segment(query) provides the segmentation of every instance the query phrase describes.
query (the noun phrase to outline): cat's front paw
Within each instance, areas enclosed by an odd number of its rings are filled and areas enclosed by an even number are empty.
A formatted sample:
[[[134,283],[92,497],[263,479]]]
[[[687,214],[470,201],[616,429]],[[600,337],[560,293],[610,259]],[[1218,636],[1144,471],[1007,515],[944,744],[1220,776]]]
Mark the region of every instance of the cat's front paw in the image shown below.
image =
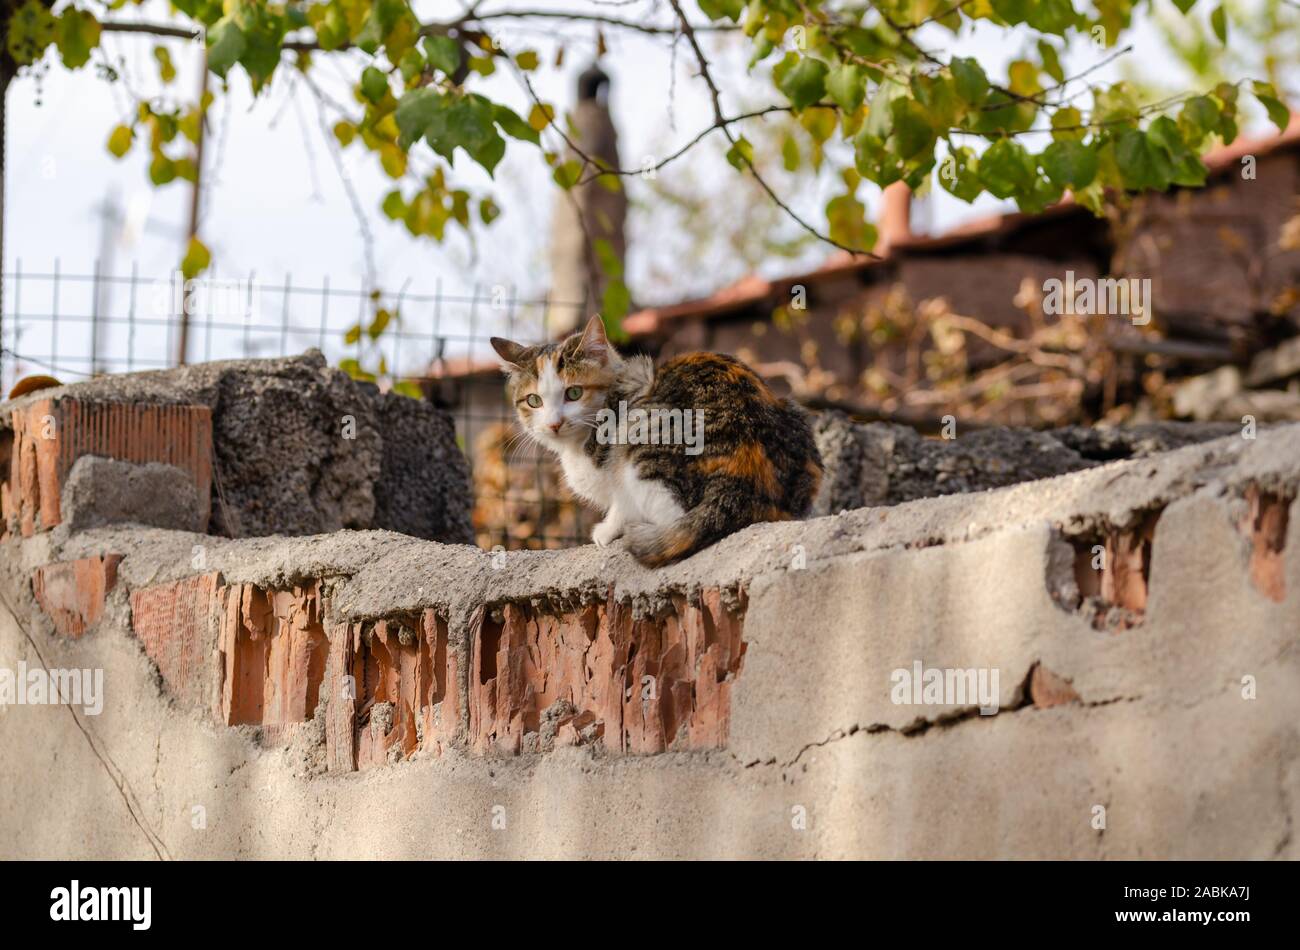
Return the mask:
[[[606,547],[623,535],[624,527],[623,523],[612,523],[608,521],[603,521],[594,527],[592,534],[592,540],[599,547]]]

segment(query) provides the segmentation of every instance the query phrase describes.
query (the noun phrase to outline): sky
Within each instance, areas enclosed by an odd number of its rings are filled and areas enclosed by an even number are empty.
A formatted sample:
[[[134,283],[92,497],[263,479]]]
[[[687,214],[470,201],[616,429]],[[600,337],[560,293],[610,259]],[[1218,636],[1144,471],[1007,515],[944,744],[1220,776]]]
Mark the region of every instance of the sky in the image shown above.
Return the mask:
[[[414,237],[379,211],[382,196],[393,187],[373,155],[358,145],[338,153],[327,130],[341,116],[283,68],[270,89],[255,99],[238,69],[210,116],[200,233],[214,254],[213,275],[253,282],[259,304],[192,342],[191,358],[267,353],[324,342],[332,359],[343,356],[342,334],[364,309],[362,297],[331,297],[322,334],[320,287],[357,291],[365,285],[372,258],[378,285],[391,295],[406,288],[402,324],[412,330],[408,352],[394,355],[405,371],[427,360],[436,318],[440,329],[503,325],[508,315],[498,310],[470,316],[463,305],[433,313],[433,294],[538,298],[547,290],[549,217],[557,193],[536,149],[512,141],[494,180],[459,156],[452,179],[479,195],[491,192],[505,213],[471,242],[457,233],[442,245]],[[71,73],[58,65],[17,79],[8,93],[5,217],[5,343],[68,372],[89,372],[90,314],[124,317],[131,308],[126,282],[103,286],[96,304],[92,282],[66,279],[95,273],[166,279],[182,255],[191,193],[183,181],[156,190],[149,182],[142,148],[117,161],[105,149],[108,133],[133,110],[127,88],[146,95],[162,91],[151,49],[157,40],[129,34],[104,34],[104,51],[123,76],[119,83],[103,82],[90,67]],[[666,40],[610,29],[602,65],[612,76],[611,102],[624,166],[665,155],[711,123],[710,103],[684,43],[675,52]],[[676,278],[664,281],[664,254],[679,253],[657,217],[636,210],[638,182],[631,181],[628,281],[638,302],[671,302],[707,292],[741,275],[728,258],[676,260]],[[537,49],[546,64],[565,46],[562,69],[542,68],[532,78],[540,97],[563,108],[572,104],[574,78],[594,58],[593,28],[546,20],[501,26],[498,39],[506,50]],[[134,368],[167,362],[176,345],[164,330],[171,298],[161,286],[138,288],[136,327],[97,325],[99,344],[121,355],[130,345]],[[766,78],[745,75],[743,48],[733,40],[708,46],[729,108],[781,100]],[[954,40],[946,32],[928,37],[948,53],[977,56],[992,76],[1027,48],[1025,36],[983,25]],[[642,22],[672,23],[672,11],[663,0],[636,0],[614,5],[586,0],[484,0],[479,12],[499,9],[600,10]],[[939,192],[916,209],[918,227],[935,232],[1002,207],[987,195],[972,207]],[[354,52],[319,57],[314,75],[329,101],[351,105],[350,84],[368,58]],[[734,182],[718,137],[661,175],[687,175],[721,191]],[[191,100],[197,93],[202,52],[198,43],[166,41],[180,73],[173,87]],[[1130,37],[1143,68],[1161,72],[1174,67],[1148,24],[1141,24]],[[527,95],[508,70],[499,70],[481,90],[526,112]],[[823,185],[805,183],[785,196],[793,207],[814,220],[829,194]],[[1078,73],[1109,54],[1086,43],[1074,46],[1064,59],[1067,74]],[[112,17],[164,23],[168,5],[151,0],[113,13]],[[414,3],[421,20],[451,18],[461,5],[445,1]],[[818,261],[834,249],[814,246],[797,262],[775,260],[765,267],[778,272]],[[464,340],[451,340],[443,355],[483,348]],[[53,335],[46,324],[51,311],[68,318]],[[523,324],[537,319],[538,308],[509,313]],[[1117,78],[1120,63],[1094,73],[1095,79]],[[30,318],[15,340],[15,310]],[[287,337],[276,330],[287,319],[293,327]],[[55,269],[63,276],[55,299]]]

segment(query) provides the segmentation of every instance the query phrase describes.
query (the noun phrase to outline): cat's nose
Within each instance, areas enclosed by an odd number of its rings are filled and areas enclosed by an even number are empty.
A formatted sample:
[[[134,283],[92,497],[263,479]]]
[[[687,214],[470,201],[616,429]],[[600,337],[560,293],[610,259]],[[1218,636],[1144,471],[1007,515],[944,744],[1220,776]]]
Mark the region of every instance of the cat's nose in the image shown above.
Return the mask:
[[[548,425],[553,433],[558,433],[561,428],[563,424],[563,420],[552,423]]]

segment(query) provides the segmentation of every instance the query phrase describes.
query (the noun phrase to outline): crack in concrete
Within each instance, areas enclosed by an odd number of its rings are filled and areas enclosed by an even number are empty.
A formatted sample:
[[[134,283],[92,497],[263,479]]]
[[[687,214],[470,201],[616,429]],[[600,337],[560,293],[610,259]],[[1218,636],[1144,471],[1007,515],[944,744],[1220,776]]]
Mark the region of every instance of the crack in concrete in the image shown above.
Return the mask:
[[[170,861],[172,857],[164,842],[148,825],[143,816],[143,810],[125,775],[106,752],[102,751],[92,733],[72,706],[60,703],[66,709],[91,750],[115,786],[133,821],[139,827],[158,859]],[[7,598],[0,594],[0,604],[31,646],[43,669],[48,670],[48,665],[36,641],[28,629],[23,624]]]

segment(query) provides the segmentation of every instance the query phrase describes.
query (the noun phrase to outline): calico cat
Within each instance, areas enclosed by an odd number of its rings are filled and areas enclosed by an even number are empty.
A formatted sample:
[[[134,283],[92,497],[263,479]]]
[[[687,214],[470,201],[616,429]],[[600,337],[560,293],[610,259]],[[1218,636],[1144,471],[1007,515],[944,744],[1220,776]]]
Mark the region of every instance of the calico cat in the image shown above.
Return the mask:
[[[628,550],[646,566],[659,566],[683,558],[753,523],[801,518],[808,512],[822,477],[821,460],[802,408],[775,395],[753,371],[730,355],[695,352],[673,358],[657,369],[648,356],[623,357],[611,346],[598,314],[581,331],[558,343],[529,347],[494,336],[492,347],[511,366],[507,389],[525,433],[557,455],[570,489],[606,514],[592,532],[593,542],[603,547],[624,536]]]

